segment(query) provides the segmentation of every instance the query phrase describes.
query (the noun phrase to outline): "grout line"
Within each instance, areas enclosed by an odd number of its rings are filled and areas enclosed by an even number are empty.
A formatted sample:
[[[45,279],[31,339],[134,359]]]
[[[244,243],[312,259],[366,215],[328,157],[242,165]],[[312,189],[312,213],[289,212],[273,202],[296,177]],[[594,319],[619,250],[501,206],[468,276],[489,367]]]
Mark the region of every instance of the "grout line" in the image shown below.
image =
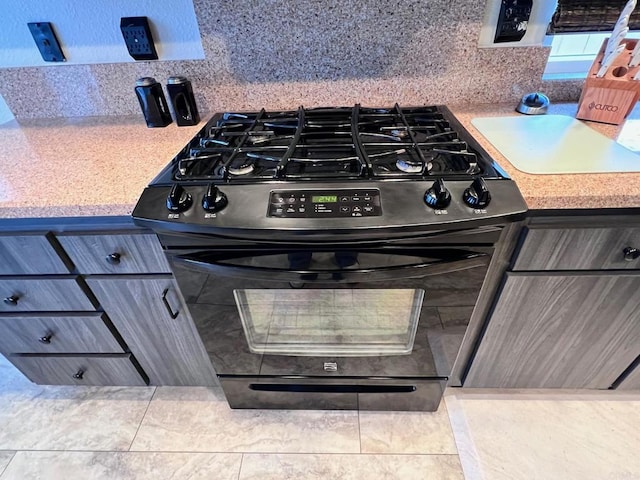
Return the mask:
[[[240,480],[241,476],[242,467],[245,453],[242,453],[241,457],[240,464],[238,472],[238,480]]]
[[[446,402],[447,412],[452,430],[460,464],[465,478],[477,478],[478,474],[482,479],[483,471],[482,466],[471,431],[467,423],[465,412],[456,394],[447,397]]]
[[[131,442],[127,450],[125,450],[130,452],[133,445],[143,423],[147,413],[154,398],[157,391],[158,387],[156,386],[150,399],[142,417],[138,426]]]
[[[0,471],[0,477],[2,477],[8,468],[10,464],[11,464],[15,457],[18,452],[16,451],[14,451],[13,456],[12,454],[11,458],[5,467],[5,468]]]
[[[20,449],[16,451],[12,450],[5,450],[16,452],[14,453],[25,452],[36,453],[40,452],[59,453],[106,453],[129,454],[212,454],[255,455],[316,455],[339,456],[406,456],[410,457],[417,456],[454,456],[458,457],[458,454],[444,453],[395,453],[383,452],[377,453],[373,452],[369,453],[347,452],[349,453],[333,452],[315,452],[311,451],[299,452],[275,451],[246,452],[238,451],[213,451],[203,450],[195,451],[173,450],[138,450],[134,451],[124,450],[66,450],[44,449]]]
[[[362,454],[362,437],[360,421],[360,410],[358,410],[357,413],[358,434],[359,444],[359,453]]]

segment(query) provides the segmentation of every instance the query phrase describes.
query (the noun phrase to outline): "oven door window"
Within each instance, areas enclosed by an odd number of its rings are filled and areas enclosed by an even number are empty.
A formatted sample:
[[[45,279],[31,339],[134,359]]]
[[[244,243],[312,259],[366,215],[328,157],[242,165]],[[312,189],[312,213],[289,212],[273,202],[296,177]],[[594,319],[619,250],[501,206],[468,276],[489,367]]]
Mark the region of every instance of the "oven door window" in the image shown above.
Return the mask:
[[[303,356],[362,356],[407,355],[412,352],[424,294],[421,289],[235,289],[234,296],[251,353],[263,354]]]

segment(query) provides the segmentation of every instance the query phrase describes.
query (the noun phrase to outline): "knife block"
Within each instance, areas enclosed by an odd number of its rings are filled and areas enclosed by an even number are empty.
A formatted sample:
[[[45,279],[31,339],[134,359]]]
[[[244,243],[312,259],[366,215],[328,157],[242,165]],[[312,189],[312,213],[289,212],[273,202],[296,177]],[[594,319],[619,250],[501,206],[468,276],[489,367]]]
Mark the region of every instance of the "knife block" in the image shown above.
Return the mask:
[[[575,118],[617,125],[622,124],[640,98],[640,80],[633,80],[634,75],[640,70],[640,66],[629,68],[628,65],[631,59],[631,54],[638,40],[624,39],[626,46],[601,79],[596,76],[602,62],[607,41],[605,40],[589,71],[580,97],[578,111]]]

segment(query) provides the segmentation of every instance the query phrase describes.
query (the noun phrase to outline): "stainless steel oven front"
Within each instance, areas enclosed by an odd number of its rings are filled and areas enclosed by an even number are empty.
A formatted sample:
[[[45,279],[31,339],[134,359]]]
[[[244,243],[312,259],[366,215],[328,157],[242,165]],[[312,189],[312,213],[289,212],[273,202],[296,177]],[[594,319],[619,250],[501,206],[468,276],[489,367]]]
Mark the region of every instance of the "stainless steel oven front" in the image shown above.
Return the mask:
[[[216,371],[230,406],[234,408],[309,408],[383,410],[436,410],[463,338],[493,251],[492,242],[482,236],[442,234],[428,239],[413,238],[382,242],[311,242],[292,244],[228,240],[202,236],[190,242],[163,239],[176,279]]]

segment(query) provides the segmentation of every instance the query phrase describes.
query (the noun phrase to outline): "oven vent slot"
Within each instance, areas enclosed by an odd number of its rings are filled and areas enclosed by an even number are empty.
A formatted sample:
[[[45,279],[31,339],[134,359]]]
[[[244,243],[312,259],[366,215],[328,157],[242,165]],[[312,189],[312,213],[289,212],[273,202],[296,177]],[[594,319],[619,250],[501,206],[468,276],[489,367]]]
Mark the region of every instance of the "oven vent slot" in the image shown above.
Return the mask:
[[[320,385],[298,384],[250,384],[249,388],[255,391],[278,392],[324,393],[375,393],[379,394],[384,393],[411,393],[416,391],[416,386],[410,385],[391,385],[387,386],[377,385]]]

